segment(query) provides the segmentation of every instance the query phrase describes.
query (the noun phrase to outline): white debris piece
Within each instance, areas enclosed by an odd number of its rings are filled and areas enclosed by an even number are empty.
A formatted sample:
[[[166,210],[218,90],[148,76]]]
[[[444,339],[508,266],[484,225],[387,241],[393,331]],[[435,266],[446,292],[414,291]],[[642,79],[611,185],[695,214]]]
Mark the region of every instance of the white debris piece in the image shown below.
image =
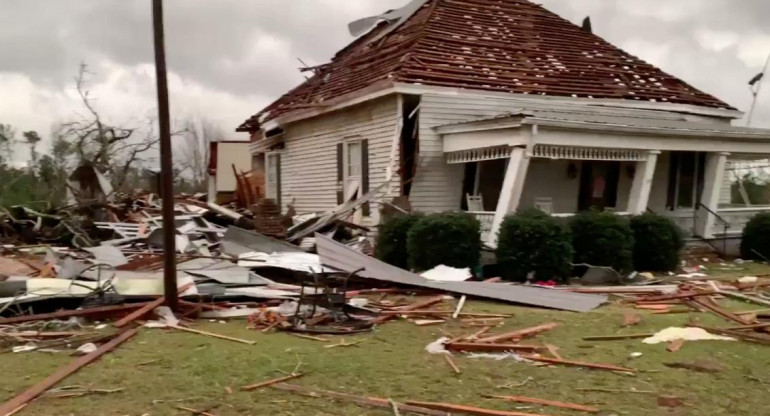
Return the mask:
[[[467,268],[461,269],[443,265],[439,265],[432,269],[422,273],[421,276],[429,280],[438,281],[459,282],[466,281],[472,277],[471,269]]]
[[[650,337],[643,340],[642,342],[646,344],[654,344],[665,343],[677,340],[694,341],[708,340],[731,341],[735,341],[734,338],[716,335],[712,334],[701,328],[687,328],[671,327],[663,330]]]
[[[638,358],[642,356],[644,354],[640,352],[633,352],[635,353],[631,353],[630,356],[632,358]]]
[[[746,276],[739,279],[738,280],[739,283],[747,283],[745,284],[755,283],[758,281],[758,277],[754,276]]]
[[[443,337],[429,344],[425,347],[425,351],[431,354],[451,354],[445,347],[445,343],[451,339]]]
[[[78,355],[85,355],[93,352],[97,350],[97,346],[93,343],[86,343],[78,347],[76,351],[77,351]]]
[[[337,270],[323,267],[321,263],[320,258],[317,254],[296,252],[278,252],[270,254],[262,252],[250,252],[239,255],[239,260],[237,264],[240,267],[252,268],[267,267],[274,267],[304,272],[314,272],[318,273],[325,272],[333,272]]]

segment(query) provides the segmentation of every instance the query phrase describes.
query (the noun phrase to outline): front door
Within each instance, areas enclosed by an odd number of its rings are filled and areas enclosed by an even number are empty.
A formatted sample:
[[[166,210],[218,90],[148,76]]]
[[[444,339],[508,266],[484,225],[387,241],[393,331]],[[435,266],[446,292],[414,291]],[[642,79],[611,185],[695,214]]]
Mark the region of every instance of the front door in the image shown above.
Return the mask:
[[[578,207],[580,211],[588,210],[593,208],[603,210],[606,208],[615,208],[617,204],[617,190],[620,172],[620,162],[604,161],[584,161],[582,165]]]

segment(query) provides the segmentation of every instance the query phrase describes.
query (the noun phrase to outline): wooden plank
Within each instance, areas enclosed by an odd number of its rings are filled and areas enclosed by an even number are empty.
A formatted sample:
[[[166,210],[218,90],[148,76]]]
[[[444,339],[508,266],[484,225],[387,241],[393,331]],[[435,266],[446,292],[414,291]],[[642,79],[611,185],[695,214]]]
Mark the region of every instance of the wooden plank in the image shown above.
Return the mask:
[[[497,352],[520,351],[537,351],[546,350],[548,347],[537,345],[511,344],[497,344],[473,342],[456,342],[445,344],[445,348],[450,351],[479,352]]]
[[[745,341],[757,343],[765,345],[770,345],[770,337],[760,335],[746,332],[736,331],[725,329],[712,328],[700,326],[695,326],[713,334],[727,336],[739,339]]]
[[[448,363],[455,373],[456,374],[461,374],[461,371],[454,362],[451,357],[447,354],[443,354],[444,357],[447,363]]]
[[[640,299],[640,301],[648,302],[665,301],[696,297],[699,296],[710,296],[716,294],[716,291],[712,290],[707,291],[692,291],[670,295],[651,296]]]
[[[431,416],[446,416],[445,412],[405,404],[397,403],[392,404],[386,399],[368,396],[358,396],[350,394],[328,391],[314,390],[300,386],[283,383],[272,385],[272,388],[318,398],[323,397],[338,401],[355,403],[355,404],[392,410],[394,405],[400,411],[417,414]]]
[[[242,343],[250,345],[255,345],[256,341],[247,340],[210,332],[206,331],[198,330],[190,328],[178,326],[168,326],[174,329],[183,331],[212,337],[232,341]]]
[[[547,415],[510,411],[503,411],[455,404],[445,403],[439,403],[415,401],[407,401],[407,404],[432,409],[439,410],[445,412],[485,416],[545,416]]]
[[[635,369],[606,364],[599,364],[567,360],[561,360],[553,358],[544,357],[532,355],[522,355],[522,357],[533,361],[543,362],[551,364],[582,367],[608,371],[631,372],[636,372]]]
[[[683,346],[685,342],[685,340],[681,339],[676,339],[678,340],[671,341],[667,346],[667,351],[672,352],[678,352]]]
[[[383,315],[442,315],[440,316],[448,315],[452,315],[453,311],[433,310],[391,310],[379,312]],[[476,313],[460,313],[459,317],[474,317],[479,318],[500,319],[513,317],[510,315],[494,314]],[[484,319],[474,319],[476,322]]]
[[[495,343],[513,339],[519,339],[536,335],[537,334],[551,330],[559,325],[558,323],[553,322],[544,324],[507,333],[483,338],[481,338],[476,342],[483,343]]]
[[[291,374],[291,375],[262,382],[250,385],[244,386],[239,389],[242,391],[252,391],[260,388],[269,386],[287,381],[298,378],[304,376],[301,372],[296,374]]]
[[[123,327],[136,320],[141,318],[155,309],[165,303],[165,297],[162,296],[154,301],[148,303],[139,309],[133,312],[127,316],[121,319],[114,323],[115,327],[119,328]],[[180,295],[187,290],[195,285],[191,282],[177,289]]]
[[[65,310],[49,313],[37,314],[6,318],[0,318],[0,325],[14,324],[33,321],[59,319],[77,316],[84,316],[104,314],[136,310],[148,304],[145,302],[143,303],[127,304],[119,305],[98,307],[76,310]]]
[[[61,368],[54,373],[8,401],[0,405],[0,415],[5,415],[14,411],[37,397],[52,387],[65,378],[98,359],[103,355],[110,351],[136,334],[140,328],[134,328],[125,331],[110,341],[102,345],[92,352],[76,359],[67,365]]]
[[[741,325],[750,325],[754,323],[737,315],[723,309],[719,307],[715,306],[696,298],[692,300],[692,302],[703,308],[723,317],[724,318],[735,322]]]
[[[405,312],[410,312],[431,306],[441,302],[445,299],[443,295],[439,295],[417,303],[403,307],[403,308],[397,311],[386,311],[380,312],[380,316],[370,321],[374,324],[380,324],[395,318],[399,315],[398,311],[402,314]]]
[[[651,337],[655,335],[654,333],[644,333],[642,334],[636,334],[614,335],[592,336],[583,337],[582,339],[585,341],[603,341],[626,340],[647,338]]]
[[[484,394],[483,397],[497,399],[514,402],[521,403],[536,404],[541,405],[561,408],[592,413],[597,413],[601,410],[594,407],[571,403],[548,400],[522,396],[510,396],[488,395]]]

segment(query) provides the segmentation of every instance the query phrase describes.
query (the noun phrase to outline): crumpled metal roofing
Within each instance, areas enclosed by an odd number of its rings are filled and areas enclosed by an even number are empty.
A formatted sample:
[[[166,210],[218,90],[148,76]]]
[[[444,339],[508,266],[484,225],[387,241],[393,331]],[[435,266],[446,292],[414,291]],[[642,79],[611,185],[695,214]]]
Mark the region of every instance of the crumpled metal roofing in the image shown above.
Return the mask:
[[[365,255],[320,234],[316,234],[317,251],[323,265],[350,272],[361,270],[358,275],[363,277],[400,284],[432,289],[481,298],[577,312],[586,312],[598,307],[607,301],[607,297],[603,295],[573,293],[568,291],[531,286],[513,285],[501,283],[469,282],[451,282],[433,281]]]
[[[380,39],[379,35],[389,29],[386,21],[336,54],[330,63],[315,68],[315,75],[240,125],[238,131],[256,131],[260,123],[292,111],[322,106],[324,101],[363,89],[379,82],[397,82],[540,95],[654,101],[733,109],[728,104],[614,46],[597,35],[588,32],[540,6],[525,0],[430,0],[404,23]]]

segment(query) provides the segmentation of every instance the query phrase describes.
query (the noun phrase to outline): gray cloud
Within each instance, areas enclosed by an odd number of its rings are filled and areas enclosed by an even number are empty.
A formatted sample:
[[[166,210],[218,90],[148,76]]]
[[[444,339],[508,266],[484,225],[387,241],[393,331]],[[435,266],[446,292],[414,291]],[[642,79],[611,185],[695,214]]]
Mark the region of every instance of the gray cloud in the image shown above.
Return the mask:
[[[312,65],[327,62],[336,51],[351,41],[346,26],[349,21],[402,5],[408,0],[165,0],[168,64],[177,81],[172,90],[172,110],[203,113],[224,124],[223,129],[231,132],[235,124],[301,81],[298,57]],[[51,123],[73,111],[72,78],[80,61],[88,61],[96,73],[94,83],[106,112],[118,115],[130,111],[145,111],[153,109],[152,48],[150,2],[146,0],[4,0],[0,21],[0,92],[9,90],[17,104],[0,104],[0,121],[45,132]],[[747,109],[750,101],[746,82],[759,71],[770,46],[770,27],[762,20],[770,15],[770,2],[763,0],[539,0],[547,8],[576,23],[590,14],[596,34],[741,109]],[[770,128],[770,92],[768,88],[755,118]],[[23,95],[36,96],[33,103]]]

